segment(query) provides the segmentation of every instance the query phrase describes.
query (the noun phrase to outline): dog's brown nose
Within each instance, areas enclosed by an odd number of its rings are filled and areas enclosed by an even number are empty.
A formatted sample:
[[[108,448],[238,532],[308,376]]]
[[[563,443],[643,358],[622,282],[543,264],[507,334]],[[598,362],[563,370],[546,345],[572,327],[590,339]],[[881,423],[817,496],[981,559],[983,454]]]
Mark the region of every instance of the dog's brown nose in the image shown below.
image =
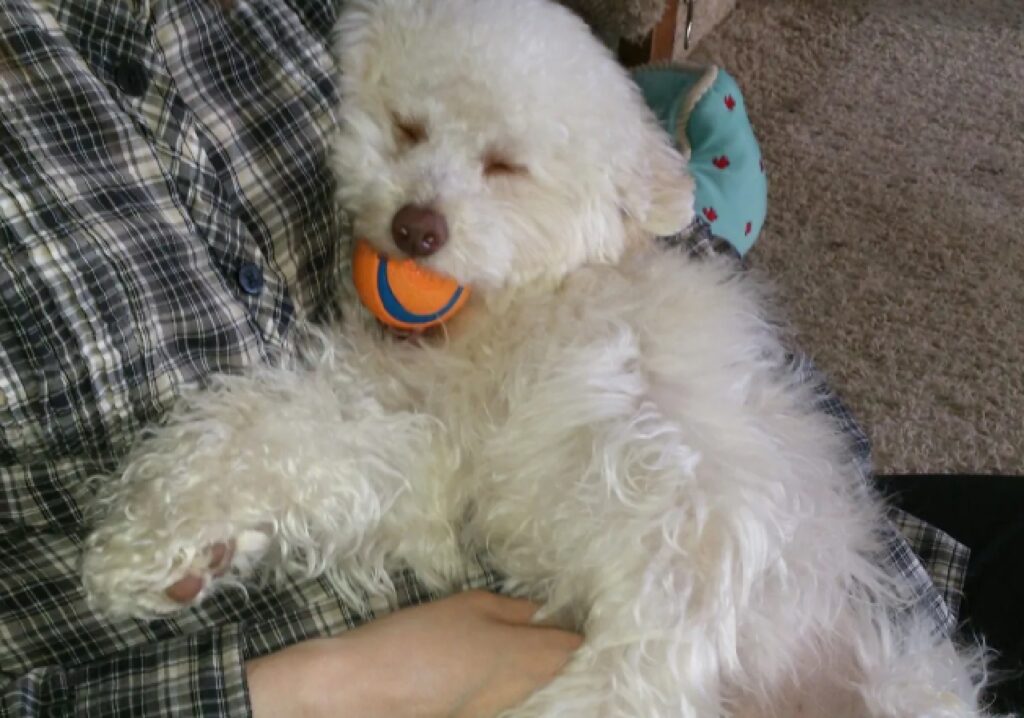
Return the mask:
[[[434,254],[445,244],[448,238],[448,230],[447,223],[443,215],[432,209],[410,204],[399,209],[392,220],[392,233],[393,239],[399,249],[412,257],[422,257]]]

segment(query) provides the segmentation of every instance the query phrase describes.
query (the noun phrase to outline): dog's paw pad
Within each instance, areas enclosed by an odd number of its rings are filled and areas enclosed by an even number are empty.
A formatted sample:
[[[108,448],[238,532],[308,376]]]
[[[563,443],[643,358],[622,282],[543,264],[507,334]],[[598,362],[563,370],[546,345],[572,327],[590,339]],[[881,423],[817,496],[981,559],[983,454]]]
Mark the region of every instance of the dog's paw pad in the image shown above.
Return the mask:
[[[186,606],[199,601],[215,580],[223,576],[232,569],[234,557],[236,553],[236,541],[230,540],[212,545],[202,552],[190,563],[184,575],[166,588],[164,592],[167,598],[182,606]]]
[[[213,542],[200,547],[180,545],[173,550],[155,552],[146,562],[136,547],[129,546],[120,541],[91,541],[83,559],[83,577],[89,603],[97,610],[112,615],[126,615],[140,618],[168,614],[199,603],[211,594],[220,582],[238,584],[250,575],[269,547],[271,539],[265,532],[255,531],[241,531],[237,537]]]
[[[247,530],[239,533],[237,537],[228,541],[214,544],[205,550],[192,561],[185,575],[164,591],[168,598],[183,606],[197,603],[209,594],[217,580],[228,575],[236,579],[243,579],[252,573],[260,559],[265,555],[270,544],[270,538],[267,533],[255,530]]]

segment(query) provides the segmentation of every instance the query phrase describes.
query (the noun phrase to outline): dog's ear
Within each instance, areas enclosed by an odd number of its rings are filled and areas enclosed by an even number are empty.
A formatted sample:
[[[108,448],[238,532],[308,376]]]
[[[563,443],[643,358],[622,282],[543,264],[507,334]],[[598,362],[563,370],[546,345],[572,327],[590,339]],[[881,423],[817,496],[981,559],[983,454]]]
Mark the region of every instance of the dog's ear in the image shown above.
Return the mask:
[[[617,181],[620,205],[630,234],[642,234],[658,236],[671,236],[689,226],[693,220],[695,184],[693,178],[686,170],[686,162],[682,155],[673,147],[669,138],[651,119],[639,129],[639,142],[633,141],[634,153],[619,170]]]

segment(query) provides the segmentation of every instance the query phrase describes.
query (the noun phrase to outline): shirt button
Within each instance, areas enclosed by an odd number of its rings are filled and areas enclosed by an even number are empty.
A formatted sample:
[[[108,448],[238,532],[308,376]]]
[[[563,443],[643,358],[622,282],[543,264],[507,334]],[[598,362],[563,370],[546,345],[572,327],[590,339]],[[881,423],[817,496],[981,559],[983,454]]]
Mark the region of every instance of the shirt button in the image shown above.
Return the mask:
[[[244,292],[251,295],[255,295],[260,293],[264,285],[264,277],[262,268],[257,264],[250,262],[246,262],[241,265],[238,274],[239,283]]]
[[[137,61],[129,59],[123,59],[114,71],[114,79],[120,89],[126,94],[133,97],[138,97],[144,94],[149,84],[149,79],[147,71],[143,64]]]

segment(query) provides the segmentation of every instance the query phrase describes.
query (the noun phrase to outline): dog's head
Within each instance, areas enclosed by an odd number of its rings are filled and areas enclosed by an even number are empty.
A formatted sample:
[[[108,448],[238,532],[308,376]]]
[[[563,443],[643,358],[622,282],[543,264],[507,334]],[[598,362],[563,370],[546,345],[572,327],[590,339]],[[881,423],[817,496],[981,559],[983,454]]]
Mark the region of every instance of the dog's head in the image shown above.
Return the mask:
[[[543,277],[559,277],[588,261],[615,261],[633,238],[674,233],[691,222],[693,188],[682,159],[659,128],[627,74],[577,17],[548,0],[351,0],[339,25],[338,44],[342,73],[341,128],[334,155],[342,202],[353,218],[355,233],[385,252],[412,255],[431,268],[480,288],[495,288]]]

